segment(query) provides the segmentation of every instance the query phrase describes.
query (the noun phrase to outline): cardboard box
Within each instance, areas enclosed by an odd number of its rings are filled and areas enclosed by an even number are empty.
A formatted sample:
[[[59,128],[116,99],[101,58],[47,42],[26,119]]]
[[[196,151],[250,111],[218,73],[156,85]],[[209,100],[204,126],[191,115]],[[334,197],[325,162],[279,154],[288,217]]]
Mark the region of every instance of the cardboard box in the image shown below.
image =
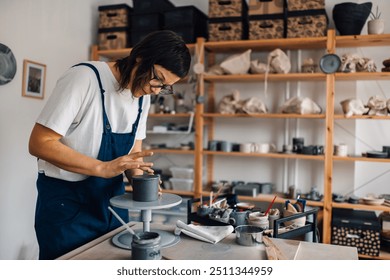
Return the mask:
[[[317,37],[326,36],[328,28],[328,18],[326,14],[325,10],[313,10],[309,11],[292,12],[288,13],[287,22],[287,38]]]
[[[99,29],[105,28],[122,27],[130,27],[130,19],[132,11],[132,8],[125,4],[120,4],[118,5],[110,5],[100,6],[98,7],[99,15]]]
[[[238,17],[246,17],[248,13],[248,6],[246,2],[246,0],[209,0],[209,12],[208,17],[211,18],[217,18]]]
[[[279,14],[283,14],[285,8],[285,4],[286,4],[285,0],[275,0],[269,1],[253,0],[249,0],[248,5],[248,14],[249,16],[254,15],[264,15]]]
[[[295,11],[312,10],[325,9],[325,0],[288,0],[288,6],[287,4],[288,11]]]
[[[209,35],[209,41],[226,41],[243,40],[248,39],[248,26],[247,21],[239,17],[234,18],[215,18],[209,19],[208,29]]]
[[[287,35],[285,34],[286,28],[285,26],[286,22],[283,16],[278,14],[269,16],[270,15],[249,16],[249,40],[268,39],[276,39],[283,38]]]
[[[98,46],[100,50],[105,50],[116,49],[127,48],[131,46],[131,41],[129,31],[130,30],[126,27],[119,27],[117,28],[116,28],[99,29],[98,34]]]

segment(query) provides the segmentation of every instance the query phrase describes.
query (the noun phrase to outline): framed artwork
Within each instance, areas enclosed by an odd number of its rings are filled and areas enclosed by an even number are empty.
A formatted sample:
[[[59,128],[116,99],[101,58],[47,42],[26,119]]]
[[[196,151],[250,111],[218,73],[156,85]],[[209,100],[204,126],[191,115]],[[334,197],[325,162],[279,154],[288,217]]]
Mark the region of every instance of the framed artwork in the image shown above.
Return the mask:
[[[23,67],[23,79],[22,92],[22,96],[27,97],[42,99],[44,98],[45,88],[46,65],[28,60],[24,60]]]

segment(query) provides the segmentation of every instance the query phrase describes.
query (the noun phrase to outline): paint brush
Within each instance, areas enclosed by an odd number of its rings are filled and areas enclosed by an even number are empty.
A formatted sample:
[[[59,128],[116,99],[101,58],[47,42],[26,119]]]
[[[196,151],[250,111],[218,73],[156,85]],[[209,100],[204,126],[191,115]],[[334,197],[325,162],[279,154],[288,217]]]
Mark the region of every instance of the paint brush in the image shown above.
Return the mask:
[[[275,194],[275,196],[272,201],[268,207],[268,208],[265,213],[264,215],[266,215],[264,216],[268,215],[269,212],[275,201],[277,196]]]

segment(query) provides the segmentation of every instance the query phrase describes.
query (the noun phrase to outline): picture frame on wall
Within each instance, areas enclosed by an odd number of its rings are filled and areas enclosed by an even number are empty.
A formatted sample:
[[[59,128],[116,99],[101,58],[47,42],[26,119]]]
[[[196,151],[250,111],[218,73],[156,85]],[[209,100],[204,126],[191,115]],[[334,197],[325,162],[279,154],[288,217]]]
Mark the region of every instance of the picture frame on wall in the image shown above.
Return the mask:
[[[22,92],[22,96],[40,99],[44,99],[45,89],[46,65],[44,64],[28,60],[24,60],[23,65],[23,79]]]

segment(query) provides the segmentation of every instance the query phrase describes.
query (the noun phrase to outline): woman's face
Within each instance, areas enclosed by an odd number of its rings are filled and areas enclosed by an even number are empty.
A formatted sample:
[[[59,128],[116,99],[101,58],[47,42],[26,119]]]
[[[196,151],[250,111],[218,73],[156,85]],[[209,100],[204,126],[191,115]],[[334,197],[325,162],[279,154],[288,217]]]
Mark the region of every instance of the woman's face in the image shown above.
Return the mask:
[[[144,85],[133,93],[133,96],[138,98],[144,95],[152,94],[156,95],[160,94],[167,95],[173,94],[172,85],[179,81],[180,78],[160,65],[156,64],[150,69],[150,79],[144,83]]]

